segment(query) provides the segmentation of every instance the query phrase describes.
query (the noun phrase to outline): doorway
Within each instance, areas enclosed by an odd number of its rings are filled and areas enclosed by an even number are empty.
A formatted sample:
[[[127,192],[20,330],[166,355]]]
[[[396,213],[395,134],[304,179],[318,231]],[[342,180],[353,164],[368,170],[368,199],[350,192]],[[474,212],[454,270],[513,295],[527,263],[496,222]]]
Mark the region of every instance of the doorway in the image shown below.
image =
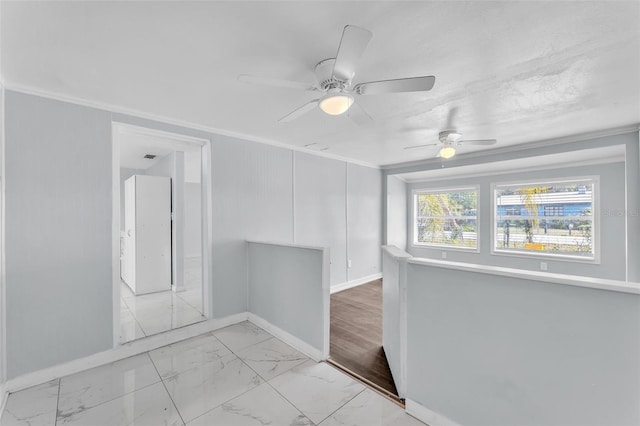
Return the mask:
[[[209,215],[210,173],[206,159],[210,149],[209,141],[172,133],[120,123],[113,123],[114,221],[114,246],[118,248],[114,256],[114,344],[118,345],[206,320],[209,315],[208,290],[209,264],[207,219]]]
[[[331,294],[330,309],[330,355],[329,362],[351,375],[366,383],[394,401],[401,403],[382,344],[383,312],[383,303],[382,278],[358,286]]]

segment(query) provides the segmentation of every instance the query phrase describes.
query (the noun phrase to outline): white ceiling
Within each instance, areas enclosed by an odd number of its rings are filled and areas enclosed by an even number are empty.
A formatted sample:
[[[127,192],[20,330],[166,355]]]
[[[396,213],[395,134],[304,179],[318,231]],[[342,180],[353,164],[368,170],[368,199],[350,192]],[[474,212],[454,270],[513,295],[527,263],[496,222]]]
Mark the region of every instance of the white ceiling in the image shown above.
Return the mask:
[[[125,168],[141,170],[146,170],[157,163],[172,152],[180,151],[184,152],[184,156],[185,182],[199,183],[201,179],[201,146],[197,144],[170,137],[171,136],[149,133],[134,127],[120,125],[116,127],[120,157],[120,167]],[[145,154],[157,155],[155,159],[144,159]]]
[[[437,132],[445,126],[450,108],[457,108],[456,128],[467,138],[495,138],[504,146],[640,123],[640,2],[634,1],[533,1],[313,2],[15,2],[1,1],[2,75],[8,88],[27,88],[74,97],[187,122],[257,139],[303,147],[307,145],[328,147],[325,153],[379,165],[418,160],[436,155],[436,149],[403,150],[404,146],[437,141]],[[358,67],[354,82],[435,74],[436,84],[431,92],[362,96],[357,100],[374,119],[374,123],[360,128],[343,116],[333,117],[316,110],[289,124],[277,123],[279,118],[317,96],[313,93],[238,83],[237,74],[248,73],[262,76],[313,82],[313,66],[320,60],[335,56],[343,28],[347,23],[370,29],[374,35]],[[483,147],[464,147],[469,152]]]

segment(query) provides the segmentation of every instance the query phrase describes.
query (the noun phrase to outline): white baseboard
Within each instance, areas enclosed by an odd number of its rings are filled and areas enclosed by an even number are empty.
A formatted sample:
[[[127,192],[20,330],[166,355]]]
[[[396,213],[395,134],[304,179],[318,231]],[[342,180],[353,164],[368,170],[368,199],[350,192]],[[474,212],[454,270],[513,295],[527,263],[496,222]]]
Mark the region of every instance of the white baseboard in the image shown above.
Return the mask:
[[[92,368],[111,363],[187,339],[247,320],[249,315],[245,312],[218,319],[212,319],[141,339],[126,343],[115,348],[65,363],[23,375],[7,381],[3,386],[2,390],[5,395],[14,392],[48,382],[52,380]]]
[[[332,294],[362,285],[375,280],[382,278],[382,273],[378,273],[371,275],[332,286],[330,288],[330,293]]]
[[[257,326],[263,329],[292,347],[308,356],[315,361],[318,362],[326,360],[327,356],[324,356],[322,350],[315,348],[307,343],[276,326],[262,318],[252,313],[248,313],[248,320]]]
[[[405,401],[406,405],[405,409],[406,413],[412,416],[430,426],[461,426],[444,416],[434,412],[414,401],[408,398]]]

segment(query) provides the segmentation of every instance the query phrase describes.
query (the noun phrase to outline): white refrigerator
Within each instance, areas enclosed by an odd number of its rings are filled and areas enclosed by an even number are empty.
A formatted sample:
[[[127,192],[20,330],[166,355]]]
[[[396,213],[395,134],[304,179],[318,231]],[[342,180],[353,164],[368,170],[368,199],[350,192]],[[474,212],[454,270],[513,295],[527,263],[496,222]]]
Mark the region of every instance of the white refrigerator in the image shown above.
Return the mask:
[[[125,221],[124,250],[121,267],[121,275],[124,281],[136,295],[158,292],[171,289],[172,242],[171,237],[171,179],[166,177],[135,175],[125,181]]]

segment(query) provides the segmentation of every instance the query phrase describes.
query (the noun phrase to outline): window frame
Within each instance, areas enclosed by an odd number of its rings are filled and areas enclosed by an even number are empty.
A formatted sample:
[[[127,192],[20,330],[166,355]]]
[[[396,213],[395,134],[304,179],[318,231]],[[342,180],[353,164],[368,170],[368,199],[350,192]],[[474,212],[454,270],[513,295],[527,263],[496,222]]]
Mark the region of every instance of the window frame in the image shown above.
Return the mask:
[[[523,181],[492,182],[490,186],[491,190],[491,219],[490,254],[493,256],[508,256],[533,259],[549,260],[580,263],[599,264],[601,261],[600,256],[601,252],[600,247],[600,234],[601,230],[599,209],[600,201],[600,175],[592,175],[590,176],[583,176],[550,178],[538,180],[534,179]],[[563,253],[552,253],[516,250],[512,249],[501,249],[496,247],[497,241],[496,235],[497,231],[497,203],[496,190],[501,187],[536,186],[548,184],[576,183],[589,182],[593,185],[592,196],[592,242],[593,254],[589,256],[574,255]],[[548,216],[540,216],[541,220]]]
[[[465,186],[412,189],[411,204],[412,213],[411,234],[411,247],[421,249],[432,249],[446,251],[459,251],[467,253],[480,253],[480,225],[481,211],[480,204],[481,200],[480,185],[469,185]],[[476,213],[475,217],[476,223],[476,247],[469,247],[430,243],[422,243],[417,241],[417,220],[418,206],[417,197],[421,194],[430,194],[456,192],[462,192],[464,191],[475,191],[476,195]]]

